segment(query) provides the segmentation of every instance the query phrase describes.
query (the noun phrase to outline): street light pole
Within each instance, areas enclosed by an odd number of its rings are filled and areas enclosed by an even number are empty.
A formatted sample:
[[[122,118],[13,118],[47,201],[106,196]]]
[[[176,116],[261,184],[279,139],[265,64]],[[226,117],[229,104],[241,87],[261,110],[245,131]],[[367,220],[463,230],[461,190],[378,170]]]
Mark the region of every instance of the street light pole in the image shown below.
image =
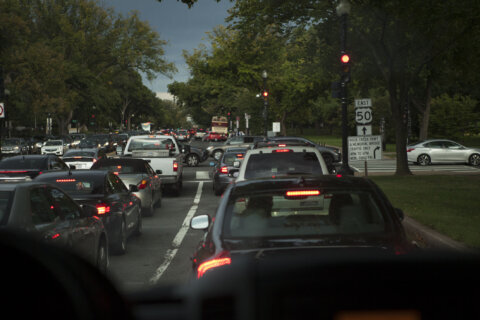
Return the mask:
[[[345,175],[352,175],[354,174],[353,170],[349,167],[348,158],[348,118],[347,109],[348,105],[347,96],[347,87],[348,77],[344,77],[343,70],[342,71],[341,84],[340,89],[342,112],[342,165],[338,173]],[[347,17],[350,12],[350,3],[346,0],[340,0],[340,2],[336,9],[338,15],[341,19],[341,54],[346,54],[347,21]]]
[[[263,88],[264,108],[263,112],[264,124],[264,134],[265,138],[267,137],[268,129],[268,97],[267,82],[267,78],[268,76],[267,71],[264,70],[262,73],[263,83]]]

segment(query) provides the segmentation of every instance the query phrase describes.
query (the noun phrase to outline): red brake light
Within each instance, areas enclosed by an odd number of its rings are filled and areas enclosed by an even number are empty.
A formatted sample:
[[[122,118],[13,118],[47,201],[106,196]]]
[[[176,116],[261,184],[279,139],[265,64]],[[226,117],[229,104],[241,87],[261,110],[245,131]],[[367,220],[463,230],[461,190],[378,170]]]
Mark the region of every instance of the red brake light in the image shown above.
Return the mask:
[[[278,147],[286,147],[286,144],[279,144]]]
[[[173,164],[173,171],[176,172],[178,171],[178,164],[179,163],[175,162]]]
[[[239,159],[243,159],[244,158],[244,154],[238,154],[235,156]]]
[[[205,273],[206,272],[212,269],[231,264],[231,259],[226,252],[222,252],[213,259],[211,260],[206,261],[199,265],[197,269],[197,278],[201,278]]]
[[[51,239],[55,239],[61,236],[59,235],[61,234],[57,233],[53,235],[52,234]]]
[[[72,158],[76,159],[80,159],[83,157],[79,156],[75,156]]]
[[[23,170],[9,170],[5,171],[0,171],[0,173],[26,173],[29,171]]]
[[[337,174],[336,176],[337,178],[341,178],[343,176],[341,174]]]
[[[409,148],[408,147],[407,152],[410,152],[416,149],[414,148]]]
[[[320,191],[318,190],[299,190],[297,191],[288,191],[286,192],[286,196],[293,197],[300,197],[311,196],[315,196],[320,195]]]
[[[108,206],[105,204],[97,204],[96,207],[97,209],[97,213],[100,215],[102,215],[110,212],[110,206]]]
[[[225,166],[221,168],[220,171],[221,173],[228,174],[228,167]]]
[[[75,179],[57,179],[56,182],[61,183],[71,182],[75,182],[77,180]]]
[[[278,150],[274,150],[271,152],[280,153],[293,152],[293,150],[289,149],[276,149]]]
[[[146,188],[147,186],[147,180],[142,180],[138,186],[138,189],[141,190]]]

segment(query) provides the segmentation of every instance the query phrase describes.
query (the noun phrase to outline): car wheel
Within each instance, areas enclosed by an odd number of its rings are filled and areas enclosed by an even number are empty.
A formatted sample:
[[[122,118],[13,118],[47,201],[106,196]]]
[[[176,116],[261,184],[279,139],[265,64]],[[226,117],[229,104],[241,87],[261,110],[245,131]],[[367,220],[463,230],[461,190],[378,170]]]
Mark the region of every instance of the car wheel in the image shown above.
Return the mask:
[[[122,219],[120,234],[117,240],[114,244],[113,250],[117,255],[121,255],[125,254],[126,250],[127,233],[126,230],[126,224],[124,219]]]
[[[97,259],[96,264],[97,262],[97,267],[101,272],[106,273],[108,268],[109,261],[108,260],[108,250],[105,239],[102,238],[100,241],[97,253]]]
[[[213,158],[216,160],[220,160],[221,157],[223,153],[221,150],[215,150],[213,153]]]
[[[473,166],[479,166],[480,164],[480,154],[472,154],[469,158],[469,164]]]
[[[426,154],[422,154],[418,156],[417,160],[418,164],[422,166],[426,166],[430,164],[431,162],[431,161],[430,157]]]
[[[186,161],[188,166],[191,167],[193,167],[198,166],[199,162],[199,157],[195,154],[189,154],[187,157]]]

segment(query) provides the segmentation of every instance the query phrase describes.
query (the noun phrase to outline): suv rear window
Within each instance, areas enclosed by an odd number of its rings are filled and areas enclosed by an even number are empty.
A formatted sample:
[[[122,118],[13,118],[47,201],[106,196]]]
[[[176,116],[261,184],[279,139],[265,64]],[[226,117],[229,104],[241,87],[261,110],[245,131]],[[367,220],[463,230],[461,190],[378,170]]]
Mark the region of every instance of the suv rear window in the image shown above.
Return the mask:
[[[314,152],[286,152],[284,153],[272,153],[254,154],[249,157],[245,172],[245,179],[257,178],[295,174],[306,174],[319,175],[323,174],[318,157]]]

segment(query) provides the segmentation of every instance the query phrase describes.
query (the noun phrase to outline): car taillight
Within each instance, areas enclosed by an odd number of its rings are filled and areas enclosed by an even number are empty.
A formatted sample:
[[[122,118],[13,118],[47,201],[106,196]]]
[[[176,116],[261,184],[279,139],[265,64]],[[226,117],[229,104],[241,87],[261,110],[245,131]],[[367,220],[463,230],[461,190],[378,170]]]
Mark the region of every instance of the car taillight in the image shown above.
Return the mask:
[[[271,151],[274,153],[280,153],[293,152],[293,150],[289,149],[278,149],[276,150]]]
[[[206,272],[215,268],[216,268],[231,264],[231,259],[229,256],[228,252],[222,252],[212,259],[204,262],[198,266],[197,271],[197,278],[201,278]]]
[[[414,148],[408,148],[407,151],[408,152],[414,151],[416,149]]]
[[[177,162],[173,162],[173,171],[176,172],[178,171],[178,163]]]
[[[294,191],[288,191],[286,192],[286,196],[291,197],[300,197],[311,196],[315,196],[320,195],[320,191],[318,190],[296,190]]]
[[[56,179],[56,182],[59,183],[75,182],[77,180],[75,179]]]
[[[224,174],[228,174],[228,167],[224,166],[222,168],[221,166],[220,172]]]
[[[286,147],[286,144],[279,144],[278,147]]]
[[[138,186],[138,189],[141,190],[146,188],[148,183],[147,180],[142,180]]]
[[[29,171],[23,170],[9,170],[5,171],[0,171],[0,173],[26,173]]]
[[[244,158],[244,154],[238,154],[235,156],[239,159],[243,159]]]
[[[110,212],[110,206],[109,206],[105,204],[98,204],[96,205],[97,213],[100,215],[102,215]]]

